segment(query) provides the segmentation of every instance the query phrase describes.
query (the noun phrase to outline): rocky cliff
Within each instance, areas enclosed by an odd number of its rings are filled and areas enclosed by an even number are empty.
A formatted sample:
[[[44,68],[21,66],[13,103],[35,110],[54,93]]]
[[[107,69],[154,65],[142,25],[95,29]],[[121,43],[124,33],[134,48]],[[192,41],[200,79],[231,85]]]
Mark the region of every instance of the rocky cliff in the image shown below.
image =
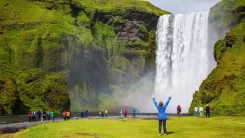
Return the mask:
[[[142,77],[147,71],[155,68],[155,31],[159,15],[169,14],[153,6],[148,2],[133,0],[122,0],[119,2],[116,0],[14,0],[1,0],[0,5],[0,93],[0,114],[14,114],[25,113],[29,110],[54,110],[58,112],[69,109],[72,103],[72,110],[79,110],[84,107],[96,110],[102,100],[109,99],[113,92],[119,87],[126,86]]]
[[[245,115],[245,101],[244,103],[245,95],[245,32],[245,0],[223,0],[213,7],[211,8],[210,15],[210,21],[212,25],[223,30],[223,31],[227,32],[225,37],[217,42],[214,47],[214,57],[217,62],[217,66],[209,75],[206,80],[204,80],[199,89],[193,96],[193,100],[189,112],[192,113],[195,106],[210,104],[212,113],[222,115],[231,115],[236,114]]]

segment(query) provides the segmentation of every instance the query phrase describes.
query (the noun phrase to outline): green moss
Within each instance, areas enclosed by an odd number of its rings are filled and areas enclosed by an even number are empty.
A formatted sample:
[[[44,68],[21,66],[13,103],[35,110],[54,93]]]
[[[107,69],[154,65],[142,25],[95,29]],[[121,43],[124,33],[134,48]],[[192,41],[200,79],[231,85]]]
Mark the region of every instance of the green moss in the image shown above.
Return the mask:
[[[102,84],[104,85],[115,84],[119,85],[127,83],[130,84],[129,80],[134,81],[139,78],[139,74],[144,70],[146,60],[144,56],[154,53],[153,47],[155,47],[154,36],[155,30],[149,30],[153,27],[142,25],[138,26],[139,31],[147,36],[146,40],[133,42],[124,42],[117,40],[116,27],[124,24],[128,22],[128,16],[132,12],[156,17],[160,15],[169,13],[153,6],[150,3],[136,0],[124,0],[119,2],[116,0],[75,0],[71,1],[67,0],[6,0],[1,0],[0,5],[0,80],[5,84],[12,85],[14,90],[8,94],[13,95],[17,93],[16,99],[5,99],[11,104],[7,105],[1,104],[0,109],[10,113],[21,112],[25,113],[29,110],[36,110],[40,109],[60,111],[69,108],[69,100],[67,94],[66,82],[60,72],[66,72],[66,78],[70,73],[70,66],[78,56],[80,58],[84,55],[96,53],[103,56],[94,57],[102,60],[94,60],[99,67],[105,66],[109,73],[106,77],[110,78],[109,84]],[[75,83],[70,90],[70,97],[74,102],[74,108],[80,108],[77,101],[81,99],[74,100],[74,97],[79,97],[86,103],[81,106],[94,108],[99,105],[98,94],[107,92],[102,92],[96,88],[91,88],[90,84],[93,83],[93,78],[85,78],[88,80]],[[97,15],[104,14],[113,18],[112,22],[105,22],[103,16]],[[6,91],[7,87],[2,85],[0,92],[8,95]],[[127,46],[132,46],[138,49],[127,51]],[[131,60],[127,53],[136,56]],[[18,112],[15,108],[22,108]]]
[[[68,92],[65,81],[62,74],[49,75],[44,72],[43,70],[39,69],[33,69],[22,73],[17,77],[18,82],[17,80],[18,90],[19,96],[23,104],[31,110],[38,110],[42,109],[45,110],[53,110],[57,112],[60,112],[65,109],[69,109],[70,104],[69,99]]]
[[[239,114],[245,114],[244,109],[244,96],[245,94],[243,89],[245,74],[244,75],[245,69],[245,63],[244,65],[245,57],[245,44],[244,40],[245,34],[240,32],[245,32],[245,22],[242,22],[234,28],[229,32],[227,34],[224,40],[218,41],[215,46],[215,57],[218,62],[218,66],[211,72],[206,80],[204,80],[200,87],[198,92],[195,93],[190,111],[196,103],[201,104],[205,104],[210,103],[213,113],[218,114],[224,115]],[[196,101],[202,101],[201,102]]]
[[[223,0],[217,4],[213,7],[211,8],[210,13],[210,17],[213,24],[217,27],[227,27],[231,26],[235,23],[239,22],[239,20],[240,20],[245,16],[244,11],[240,11],[240,7],[241,9],[245,7],[244,0]]]
[[[109,25],[104,24],[101,22],[97,22],[94,26],[94,32],[96,41],[98,44],[96,45],[99,45],[99,49],[106,53],[109,56],[107,57],[111,57],[113,53],[113,49],[115,46],[116,41],[115,36],[115,34],[112,26],[107,26]]]
[[[148,31],[146,27],[142,25],[140,25],[139,30],[144,33],[147,33]]]
[[[8,114],[13,114],[13,110],[12,110],[17,102],[18,100],[18,95],[15,81],[14,80],[10,78],[6,78],[5,80],[0,80],[0,99],[1,99],[0,103],[0,107],[4,108],[3,109],[2,113],[3,112],[4,114],[4,112]]]
[[[90,9],[96,8],[101,11],[105,12],[120,13],[124,13],[126,10],[130,9],[134,9],[138,11],[145,12],[153,13],[159,16],[165,14],[169,13],[167,12],[162,10],[154,6],[148,2],[144,1],[134,0],[120,0],[122,1],[114,0],[96,0],[92,1],[88,0],[84,0],[82,1],[76,0],[76,4],[79,5],[84,6],[86,11],[87,11]]]
[[[224,40],[221,40],[217,41],[214,47],[214,56],[217,63],[219,64],[219,61],[223,54],[226,50],[225,40],[224,42]]]

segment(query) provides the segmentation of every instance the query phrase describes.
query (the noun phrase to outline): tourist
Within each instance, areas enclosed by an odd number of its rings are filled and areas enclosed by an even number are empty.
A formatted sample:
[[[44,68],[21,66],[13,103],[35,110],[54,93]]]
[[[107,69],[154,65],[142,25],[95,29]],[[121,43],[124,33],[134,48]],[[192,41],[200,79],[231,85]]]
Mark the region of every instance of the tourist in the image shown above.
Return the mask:
[[[34,110],[32,113],[32,121],[36,121],[36,114]]]
[[[99,112],[99,117],[102,117],[102,113],[100,109]]]
[[[179,104],[177,107],[177,117],[181,118],[180,117],[181,111],[181,106]]]
[[[132,111],[133,117],[136,117],[136,109],[133,108]]]
[[[161,134],[162,124],[164,128],[164,135],[167,135],[166,126],[166,122],[167,116],[166,112],[165,112],[168,105],[171,99],[171,94],[165,104],[164,105],[162,100],[158,102],[160,103],[158,105],[155,98],[154,97],[154,96],[153,94],[152,99],[158,111],[159,128],[159,136],[163,135]]]
[[[65,111],[64,110],[63,115],[64,121],[67,120],[67,112]]]
[[[40,109],[37,113],[38,117],[38,121],[41,121],[41,113]]]
[[[28,119],[30,123],[32,120],[32,112],[29,112],[28,115]]]
[[[123,117],[123,109],[121,109],[120,114],[121,117]]]
[[[42,114],[43,120],[44,122],[46,119],[46,112],[44,110]]]
[[[85,116],[86,119],[88,116],[88,110],[86,110],[85,113],[84,117]]]
[[[47,119],[50,120],[50,111],[48,111],[47,114]]]
[[[67,118],[67,120],[69,120],[71,115],[70,111],[68,111],[66,112]]]
[[[127,110],[125,108],[123,111],[124,117],[127,117]]]
[[[84,108],[81,112],[81,118],[85,117],[84,116],[84,112],[85,114],[84,110]]]
[[[199,108],[200,117],[204,116],[203,115],[203,107],[201,105]]]
[[[194,109],[194,113],[197,118],[198,116],[198,107],[195,106]]]
[[[105,117],[107,117],[108,111],[106,108],[105,113]]]
[[[51,111],[50,114],[52,120],[54,123],[55,113],[54,111],[53,111]]]
[[[210,108],[208,104],[207,103],[206,110],[206,118],[210,118]]]
[[[102,117],[104,117],[104,109],[101,109]]]

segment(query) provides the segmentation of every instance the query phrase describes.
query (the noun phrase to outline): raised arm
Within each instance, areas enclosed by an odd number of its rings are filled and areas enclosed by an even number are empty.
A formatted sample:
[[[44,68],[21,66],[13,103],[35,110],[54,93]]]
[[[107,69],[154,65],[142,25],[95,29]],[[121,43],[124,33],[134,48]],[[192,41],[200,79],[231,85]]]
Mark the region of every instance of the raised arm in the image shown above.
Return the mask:
[[[153,103],[154,103],[157,109],[158,109],[158,105],[155,98],[154,97],[153,95],[152,97]]]
[[[168,105],[171,99],[171,96],[169,96],[167,101],[165,103],[163,107],[166,108]]]

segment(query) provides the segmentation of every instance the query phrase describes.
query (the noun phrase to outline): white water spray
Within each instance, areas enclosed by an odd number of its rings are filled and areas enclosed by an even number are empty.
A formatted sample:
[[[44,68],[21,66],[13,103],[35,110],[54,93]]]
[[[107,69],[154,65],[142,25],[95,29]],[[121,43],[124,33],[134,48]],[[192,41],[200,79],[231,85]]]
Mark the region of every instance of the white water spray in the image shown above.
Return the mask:
[[[213,44],[208,43],[208,20],[209,12],[198,12],[196,13],[187,14],[167,15],[161,16],[159,19],[157,29],[157,47],[158,45],[156,61],[157,67],[156,66],[157,71],[155,83],[155,94],[157,99],[160,100],[161,99],[166,100],[170,93],[172,93],[172,99],[166,111],[175,113],[177,105],[182,105],[182,111],[186,113],[187,112],[191,102],[193,93],[198,89],[203,80],[207,77],[210,72],[216,65],[216,63],[213,57]]]

